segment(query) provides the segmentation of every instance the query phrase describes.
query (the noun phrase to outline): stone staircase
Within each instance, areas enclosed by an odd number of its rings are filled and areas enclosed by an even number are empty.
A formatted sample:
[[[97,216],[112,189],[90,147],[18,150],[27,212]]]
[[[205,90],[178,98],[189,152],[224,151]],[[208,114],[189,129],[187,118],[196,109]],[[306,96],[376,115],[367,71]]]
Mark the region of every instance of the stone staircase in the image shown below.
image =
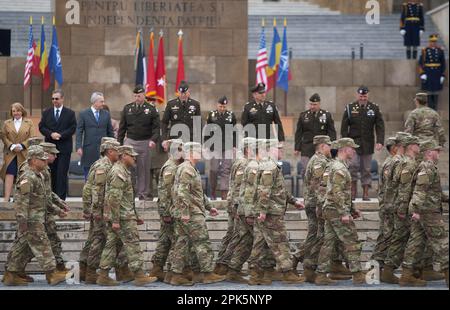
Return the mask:
[[[292,15],[338,15],[341,13],[339,11],[335,11],[328,8],[320,7],[319,5],[311,3],[307,1],[300,1],[296,2],[288,1],[274,1],[252,0],[248,0],[248,15],[264,15],[268,12],[277,12],[278,15],[285,15],[283,16]]]
[[[57,221],[58,233],[63,242],[63,255],[66,261],[78,261],[80,252],[86,239],[90,224],[82,219],[82,207],[80,198],[68,200],[71,210],[67,218],[61,221]],[[355,203],[357,208],[362,211],[362,218],[355,220],[359,238],[363,243],[363,249],[361,259],[363,263],[369,259],[377,237],[379,224],[378,209],[378,202],[374,200],[364,203],[358,198]],[[150,260],[154,252],[159,234],[160,224],[155,202],[146,202],[136,201],[137,211],[146,223],[142,226],[138,226],[141,244],[144,253],[145,269],[151,269]],[[13,208],[10,204],[0,203],[0,273],[4,272],[4,264],[11,245],[15,237],[16,225]],[[285,216],[287,231],[292,250],[298,242],[303,242],[307,233],[307,219],[304,211],[299,211],[289,208]],[[220,215],[214,218],[207,216],[207,223],[209,235],[216,256],[222,239],[226,232],[227,222],[226,208],[224,202],[212,202],[219,209]],[[27,267],[27,272],[38,273],[42,272],[35,259]],[[448,231],[448,205],[444,205],[444,214],[446,227]]]
[[[51,0],[13,0],[15,1],[7,0],[0,0],[0,11],[5,12],[9,11],[10,12],[50,12],[52,9]]]

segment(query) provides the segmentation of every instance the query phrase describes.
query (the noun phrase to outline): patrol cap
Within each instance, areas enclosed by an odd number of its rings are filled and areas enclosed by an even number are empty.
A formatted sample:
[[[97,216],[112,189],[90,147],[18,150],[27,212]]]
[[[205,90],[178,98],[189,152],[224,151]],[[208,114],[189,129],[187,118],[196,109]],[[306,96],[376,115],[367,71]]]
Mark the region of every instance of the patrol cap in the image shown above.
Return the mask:
[[[101,144],[100,149],[100,153],[102,153],[107,150],[109,149],[118,150],[119,146],[120,148],[120,143],[117,141],[112,140],[108,140]]]
[[[313,103],[320,102],[321,100],[320,96],[318,95],[320,94],[314,93],[309,99],[310,102]]]
[[[313,139],[313,143],[314,145],[325,144],[331,145],[331,140],[329,136],[325,135],[315,135]]]
[[[101,140],[101,144],[105,143],[107,141],[118,141],[114,138],[110,137],[102,137]]]
[[[186,81],[182,80],[179,85],[178,90],[180,93],[184,93],[188,91],[189,87],[188,83]]]
[[[432,34],[429,36],[429,40],[430,42],[434,42],[438,41],[439,35],[435,33],[436,34]]]
[[[38,145],[33,145],[28,148],[27,157],[28,160],[34,158],[41,160],[47,160],[48,158],[48,157],[44,150],[42,146]]]
[[[38,145],[43,142],[44,142],[44,138],[42,137],[31,137],[27,139],[28,146],[37,145]]]
[[[182,146],[183,146],[183,142],[182,139],[172,139],[168,140],[168,142],[171,147],[172,145],[177,147]]]
[[[271,147],[278,148],[282,148],[283,146],[283,144],[282,143],[277,140],[279,139],[265,139],[266,146],[269,148]]]
[[[43,142],[39,144],[39,145],[43,147],[44,151],[47,153],[56,154],[60,153],[57,149],[55,144],[47,142]]]
[[[338,149],[337,144],[337,140],[335,140],[331,142],[330,146],[332,150],[337,150]]]
[[[415,95],[415,99],[419,101],[421,103],[427,103],[428,99],[428,94],[423,92],[420,92]]]
[[[361,94],[363,95],[369,93],[369,90],[367,86],[363,86],[363,85],[359,87],[357,91],[359,93],[357,94]]]
[[[263,83],[258,83],[258,84],[251,88],[251,92],[254,93],[256,92],[261,94],[266,92],[266,85]]]
[[[124,154],[135,157],[139,154],[135,152],[133,147],[129,145],[122,145],[117,148],[119,155],[126,155]]]
[[[218,103],[221,104],[225,105],[228,104],[228,100],[226,96],[222,96],[222,97],[218,99]]]
[[[424,152],[430,150],[440,150],[443,148],[437,144],[438,143],[433,140],[427,140],[420,143],[420,148],[421,152]]]
[[[396,142],[398,144],[400,144],[404,146],[407,144],[405,144],[405,140],[408,136],[409,138],[411,135],[410,133],[402,132],[397,132],[395,136]]]
[[[144,87],[141,85],[136,85],[136,86],[133,91],[134,94],[144,93],[145,91]]]
[[[406,146],[414,144],[420,145],[420,142],[418,137],[411,135],[412,136],[408,136],[404,138],[404,145]]]
[[[335,145],[336,149],[340,149],[346,147],[359,148],[360,146],[356,144],[352,138],[342,138],[335,141],[336,142]]]
[[[253,137],[247,137],[243,139],[243,147],[255,146],[257,141],[257,139]]]
[[[197,152],[201,153],[202,151],[202,145],[200,143],[196,142],[186,142],[188,143],[184,143],[183,148],[184,146],[184,151],[188,153],[191,152]]]
[[[387,139],[385,144],[386,148],[391,147],[397,144],[397,141],[395,137],[391,137],[387,138]]]

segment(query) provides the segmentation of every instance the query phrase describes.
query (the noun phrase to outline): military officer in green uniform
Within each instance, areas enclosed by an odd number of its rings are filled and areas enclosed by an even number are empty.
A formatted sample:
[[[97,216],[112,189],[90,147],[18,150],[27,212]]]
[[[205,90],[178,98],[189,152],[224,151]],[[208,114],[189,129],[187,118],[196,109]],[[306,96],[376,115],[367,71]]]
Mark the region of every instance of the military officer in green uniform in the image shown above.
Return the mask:
[[[309,100],[309,110],[300,113],[295,134],[295,144],[294,153],[296,156],[300,155],[301,157],[302,171],[300,172],[304,177],[304,172],[309,160],[315,154],[315,146],[313,142],[314,137],[318,135],[325,135],[330,137],[331,141],[336,140],[336,132],[333,119],[331,113],[320,108],[321,99],[318,93],[314,93]]]
[[[360,173],[361,180],[361,184],[363,188],[363,200],[369,200],[368,192],[372,182],[370,170],[371,166],[372,156],[374,152],[374,146],[377,151],[381,150],[384,142],[385,130],[384,121],[379,106],[374,103],[369,101],[369,89],[365,86],[360,86],[357,92],[357,101],[347,104],[343,115],[341,127],[341,137],[351,137],[360,147],[356,150],[357,153],[350,163],[350,170],[352,178],[352,199],[356,199],[357,189],[357,183],[358,173]],[[375,140],[374,131],[376,132],[376,138]]]

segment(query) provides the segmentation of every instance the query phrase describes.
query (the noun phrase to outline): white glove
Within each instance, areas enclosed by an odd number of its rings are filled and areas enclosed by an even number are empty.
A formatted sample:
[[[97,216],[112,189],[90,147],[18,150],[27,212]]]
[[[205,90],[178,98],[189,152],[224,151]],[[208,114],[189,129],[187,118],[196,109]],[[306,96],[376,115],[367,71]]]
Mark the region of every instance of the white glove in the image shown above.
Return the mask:
[[[424,32],[423,30],[420,30],[419,34],[421,35],[419,36],[422,36]]]
[[[427,79],[427,75],[426,74],[422,74],[420,77],[420,79],[424,80],[425,82]]]
[[[400,29],[400,33],[403,37],[406,33],[406,30],[402,29],[401,31]]]
[[[440,83],[443,84],[445,80],[445,77],[442,76],[440,79]]]

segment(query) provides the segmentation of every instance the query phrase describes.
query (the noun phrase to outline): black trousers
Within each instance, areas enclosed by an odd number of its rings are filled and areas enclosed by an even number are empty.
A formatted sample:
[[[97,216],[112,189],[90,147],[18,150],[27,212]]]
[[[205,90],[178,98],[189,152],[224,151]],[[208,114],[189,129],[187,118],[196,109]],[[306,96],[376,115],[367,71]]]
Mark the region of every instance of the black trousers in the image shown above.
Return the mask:
[[[59,153],[54,163],[49,165],[51,172],[52,189],[61,199],[65,200],[68,192],[68,173],[70,162],[71,153],[63,154],[65,153]]]

